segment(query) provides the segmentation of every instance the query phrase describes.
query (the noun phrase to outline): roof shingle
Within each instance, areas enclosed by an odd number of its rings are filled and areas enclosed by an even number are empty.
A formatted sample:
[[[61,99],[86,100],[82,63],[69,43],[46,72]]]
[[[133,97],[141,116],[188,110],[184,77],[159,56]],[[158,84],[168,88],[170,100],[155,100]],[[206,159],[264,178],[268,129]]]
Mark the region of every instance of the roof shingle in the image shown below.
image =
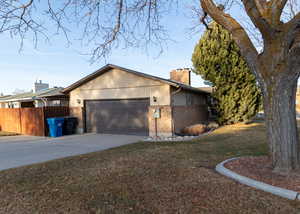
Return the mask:
[[[49,97],[54,96],[65,96],[65,94],[61,92],[64,89],[61,87],[56,87],[58,88],[54,88],[44,89],[39,91],[35,93],[33,92],[29,92],[13,95],[8,96],[0,97],[0,102],[18,101],[25,100],[32,100],[36,99]]]

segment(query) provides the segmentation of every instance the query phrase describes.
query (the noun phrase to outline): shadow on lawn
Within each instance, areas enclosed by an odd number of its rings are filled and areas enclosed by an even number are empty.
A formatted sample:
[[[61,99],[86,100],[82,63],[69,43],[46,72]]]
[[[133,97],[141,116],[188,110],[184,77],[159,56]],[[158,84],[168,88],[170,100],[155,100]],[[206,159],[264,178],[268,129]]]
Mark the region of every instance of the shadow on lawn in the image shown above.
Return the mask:
[[[0,186],[0,213],[90,213],[196,213],[243,213],[298,213],[298,204],[292,204],[286,200],[236,183],[218,174],[213,170],[216,164],[223,160],[231,157],[253,155],[266,155],[268,148],[266,142],[264,123],[254,123],[246,125],[241,124],[225,126],[202,138],[191,142],[160,142],[156,143],[142,142],[104,151],[92,153],[4,171],[0,172],[0,184],[6,184]]]
[[[264,123],[258,122],[259,123],[229,125],[221,127],[210,134],[198,139],[187,142],[161,142],[151,143],[149,142],[133,144],[117,148],[119,152],[122,151],[128,153],[136,151],[142,152],[150,149],[155,149],[158,151],[164,152],[168,151],[168,156],[177,159],[188,159],[200,162],[203,166],[207,166],[209,168],[214,168],[217,163],[229,158],[243,156],[253,156],[268,155],[268,148]]]

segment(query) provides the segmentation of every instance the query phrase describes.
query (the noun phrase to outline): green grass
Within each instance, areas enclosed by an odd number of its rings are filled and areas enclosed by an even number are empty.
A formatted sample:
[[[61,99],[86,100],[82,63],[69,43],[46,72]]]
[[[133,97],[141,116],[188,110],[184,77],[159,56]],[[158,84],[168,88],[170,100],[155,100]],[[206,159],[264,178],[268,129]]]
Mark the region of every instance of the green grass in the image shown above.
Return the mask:
[[[215,172],[214,168],[216,164],[227,158],[238,156],[259,155],[267,155],[267,149],[265,131],[263,123],[256,123],[248,125],[233,125],[220,128],[213,133],[198,140],[190,142],[148,143],[139,143],[99,152],[52,161],[46,163],[13,169],[0,172],[0,213],[110,213],[198,213],[228,214],[237,213],[300,213],[300,206],[298,202],[290,201],[237,183]]]

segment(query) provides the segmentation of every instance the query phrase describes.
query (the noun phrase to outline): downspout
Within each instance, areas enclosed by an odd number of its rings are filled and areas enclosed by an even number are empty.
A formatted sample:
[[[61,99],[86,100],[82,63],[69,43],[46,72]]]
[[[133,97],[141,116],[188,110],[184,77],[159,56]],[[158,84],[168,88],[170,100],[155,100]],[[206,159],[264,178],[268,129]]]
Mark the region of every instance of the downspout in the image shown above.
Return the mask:
[[[41,96],[41,100],[43,101],[44,105],[45,108],[47,105],[47,101],[46,103],[47,99],[46,98],[42,98]]]
[[[182,87],[179,87],[177,90],[171,93],[171,103],[170,101],[171,105],[171,113],[172,121],[171,119],[172,123],[171,121],[172,125],[172,135],[174,138],[175,134],[175,129],[174,118],[174,114],[173,109],[174,103],[173,96],[181,92],[182,91]]]
[[[44,104],[43,108],[44,107],[48,106],[47,105],[47,99],[46,98],[40,97],[40,99]],[[33,96],[32,99],[33,101],[40,100],[37,98],[35,97],[37,96]]]

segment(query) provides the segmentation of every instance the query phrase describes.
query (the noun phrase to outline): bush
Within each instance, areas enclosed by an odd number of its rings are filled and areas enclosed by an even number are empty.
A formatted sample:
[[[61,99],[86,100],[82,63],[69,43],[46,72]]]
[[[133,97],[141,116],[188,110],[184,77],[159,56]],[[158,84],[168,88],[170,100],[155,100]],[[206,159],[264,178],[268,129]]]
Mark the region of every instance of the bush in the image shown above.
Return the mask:
[[[206,125],[204,124],[198,124],[190,126],[189,126],[183,129],[181,133],[184,135],[193,136],[197,136],[202,134],[208,131],[208,129]]]
[[[217,111],[218,121],[221,124],[229,124],[246,121],[250,119],[257,114],[261,104],[261,94],[256,82],[255,76],[250,71],[245,61],[242,56],[238,47],[232,38],[231,34],[221,26],[213,22],[210,26],[210,30],[206,31],[195,48],[192,58],[195,73],[200,75],[205,80],[210,82],[214,88],[212,95],[217,102],[215,107]]]

